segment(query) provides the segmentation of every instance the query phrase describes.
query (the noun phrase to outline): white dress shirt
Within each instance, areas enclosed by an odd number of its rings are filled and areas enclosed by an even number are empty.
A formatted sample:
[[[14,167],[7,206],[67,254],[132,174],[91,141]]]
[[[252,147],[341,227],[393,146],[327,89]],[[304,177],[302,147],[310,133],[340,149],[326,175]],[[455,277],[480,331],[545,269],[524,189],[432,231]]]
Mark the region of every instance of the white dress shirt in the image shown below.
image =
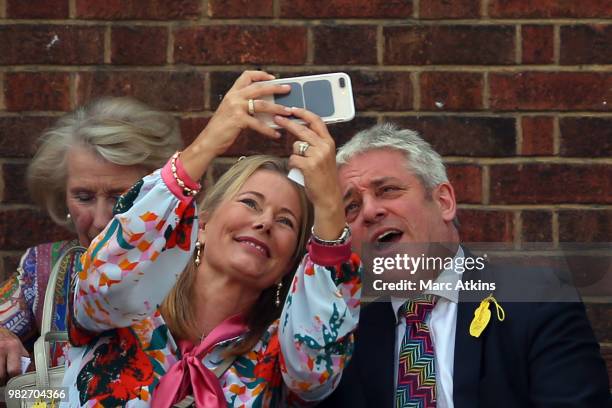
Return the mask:
[[[437,403],[437,408],[453,408],[453,382],[454,352],[456,328],[458,296],[458,290],[431,290],[423,293],[435,295],[439,297],[433,309],[426,322],[430,330],[430,334],[434,349],[435,359]],[[395,366],[394,386],[397,387],[399,357],[402,341],[405,335],[406,319],[398,319],[398,311],[406,299],[392,298],[391,301],[397,324],[396,329]],[[456,283],[461,279],[462,273],[455,270],[445,270],[437,277],[436,282],[451,282],[454,289]],[[460,258],[464,258],[464,253],[460,245],[455,256],[455,261]],[[452,263],[457,266],[457,261]]]

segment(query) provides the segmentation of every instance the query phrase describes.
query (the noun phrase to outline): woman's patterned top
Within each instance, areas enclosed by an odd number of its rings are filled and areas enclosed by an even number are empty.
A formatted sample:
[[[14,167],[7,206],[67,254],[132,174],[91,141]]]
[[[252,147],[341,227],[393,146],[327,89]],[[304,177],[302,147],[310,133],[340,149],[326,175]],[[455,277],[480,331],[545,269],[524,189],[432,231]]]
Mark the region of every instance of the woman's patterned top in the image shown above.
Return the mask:
[[[70,406],[107,407],[113,406],[148,407],[159,379],[181,358],[180,351],[158,308],[187,263],[191,261],[197,230],[197,211],[191,197],[183,196],[167,166],[144,178],[119,200],[113,219],[102,233],[95,239],[82,259],[82,270],[76,283],[74,302],[69,319],[69,330],[72,346],[68,353],[68,366],[64,383],[69,389]],[[309,244],[309,252],[298,268],[280,318],[271,324],[257,343],[249,352],[238,357],[219,379],[228,407],[257,407],[306,405],[308,401],[321,400],[331,392],[339,381],[341,372],[350,357],[353,345],[353,333],[357,326],[361,291],[361,262],[349,249],[335,265],[325,266],[316,263],[317,253],[322,254],[330,248]],[[211,371],[223,361],[225,351],[243,337],[239,337],[215,344],[201,361]],[[328,252],[319,259],[330,259]]]
[[[0,286],[0,325],[16,334],[24,344],[27,349],[31,350],[35,341],[39,335],[41,324],[45,292],[51,271],[54,266],[67,250],[78,245],[77,240],[46,243],[28,248],[22,257],[16,272]],[[66,315],[68,294],[71,286],[71,278],[74,274],[76,254],[72,253],[63,261],[59,273],[53,315],[52,330],[66,330]],[[54,344],[52,353],[53,365],[63,364],[63,351],[59,345]]]

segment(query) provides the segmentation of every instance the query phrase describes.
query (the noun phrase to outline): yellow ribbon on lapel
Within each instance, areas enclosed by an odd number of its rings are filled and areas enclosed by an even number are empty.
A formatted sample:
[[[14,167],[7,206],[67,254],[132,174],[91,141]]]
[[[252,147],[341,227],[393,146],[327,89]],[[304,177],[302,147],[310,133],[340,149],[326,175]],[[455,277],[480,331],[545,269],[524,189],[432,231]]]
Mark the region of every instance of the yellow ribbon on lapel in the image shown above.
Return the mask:
[[[491,301],[495,304],[497,317],[499,321],[503,321],[505,318],[505,312],[499,304],[492,294],[482,300],[479,306],[474,313],[474,317],[470,325],[469,332],[471,336],[478,338],[482,333],[487,326],[490,320],[491,316],[491,312],[489,309],[489,305]]]

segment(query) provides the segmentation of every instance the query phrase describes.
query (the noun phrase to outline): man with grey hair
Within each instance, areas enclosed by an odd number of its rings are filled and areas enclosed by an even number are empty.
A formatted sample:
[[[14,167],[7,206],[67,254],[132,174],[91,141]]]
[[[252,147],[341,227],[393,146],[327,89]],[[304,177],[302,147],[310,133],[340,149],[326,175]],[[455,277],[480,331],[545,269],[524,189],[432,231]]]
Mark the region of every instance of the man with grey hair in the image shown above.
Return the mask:
[[[469,333],[480,301],[468,300],[460,290],[442,291],[431,290],[420,299],[410,300],[384,297],[362,309],[353,358],[344,372],[339,388],[320,406],[327,407],[502,407],[554,406],[575,407],[608,407],[610,397],[607,371],[582,302],[503,303],[506,319],[501,321],[493,317],[477,337]],[[415,132],[384,123],[360,132],[338,150],[337,159],[347,221],[351,227],[353,246],[358,253],[369,247],[422,243],[445,243],[451,246],[454,259],[474,257],[461,244],[456,218],[457,208],[454,189],[449,182],[441,156]],[[456,281],[489,277],[492,269],[488,266],[481,271],[438,271]]]

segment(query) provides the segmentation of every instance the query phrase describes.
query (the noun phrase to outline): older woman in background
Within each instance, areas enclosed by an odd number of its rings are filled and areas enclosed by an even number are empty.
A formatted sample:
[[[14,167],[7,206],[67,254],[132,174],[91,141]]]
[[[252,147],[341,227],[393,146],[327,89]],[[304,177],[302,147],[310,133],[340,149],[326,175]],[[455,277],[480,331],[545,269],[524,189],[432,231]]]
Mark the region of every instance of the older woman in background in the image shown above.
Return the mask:
[[[78,245],[87,247],[95,236],[100,233],[112,217],[112,209],[118,197],[142,177],[163,165],[181,145],[177,121],[168,114],[155,111],[143,103],[127,98],[103,98],[64,116],[41,136],[40,146],[28,169],[27,178],[28,186],[34,201],[47,211],[54,222],[74,232],[77,239],[40,244],[27,249],[21,260],[17,271],[0,287],[0,384],[21,372],[20,356],[28,356],[27,350],[38,336],[41,323],[42,306],[49,275],[54,265],[69,248]],[[64,290],[57,298],[53,321],[56,330],[65,330],[65,315],[74,259],[69,259],[60,273]],[[61,356],[61,348],[57,347],[53,352],[54,360]]]

